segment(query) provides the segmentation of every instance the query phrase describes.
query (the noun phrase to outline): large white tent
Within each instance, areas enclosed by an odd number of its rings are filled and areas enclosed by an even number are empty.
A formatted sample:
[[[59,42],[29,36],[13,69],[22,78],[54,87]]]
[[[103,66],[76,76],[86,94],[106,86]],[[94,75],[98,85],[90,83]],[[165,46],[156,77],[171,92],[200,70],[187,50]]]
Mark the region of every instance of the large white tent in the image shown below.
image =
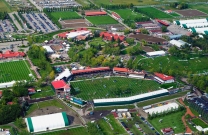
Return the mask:
[[[50,130],[61,128],[65,127],[69,125],[69,120],[68,122],[67,114],[64,112],[60,112],[62,113],[57,113],[53,114],[45,115],[40,116],[32,117],[25,118],[25,123],[26,121],[27,128],[29,132],[38,132]]]
[[[163,51],[155,51],[153,52],[147,52],[146,54],[151,57],[158,56],[164,56],[165,54],[165,52]]]
[[[178,20],[173,22],[174,24],[179,25],[184,24],[188,24],[201,23],[207,23],[208,22],[207,18],[203,18],[205,19],[198,19],[184,20]]]
[[[208,27],[208,22],[206,23],[193,23],[187,24],[183,24],[179,25],[183,28],[187,28],[185,29],[192,28],[199,28]]]
[[[56,80],[60,80],[64,78],[68,79],[71,75],[71,73],[69,69],[67,68],[54,79]]]
[[[180,106],[176,103],[175,102],[171,103],[161,106],[153,108],[151,108],[143,111],[145,111],[145,112],[150,114],[151,115],[155,113],[155,114],[158,113],[159,113],[173,109],[176,109]]]
[[[86,35],[90,33],[92,31],[84,30],[80,30],[82,31],[71,32],[67,34],[66,34],[68,39],[77,37],[78,36],[82,35]]]
[[[181,40],[171,40],[169,43],[176,46],[180,48],[181,47],[185,45],[186,44],[191,45]]]
[[[208,27],[203,27],[205,28],[192,28],[187,30],[191,32],[194,33],[199,33],[208,35]]]
[[[46,51],[48,53],[54,53],[54,52],[50,46],[43,46],[43,47]]]

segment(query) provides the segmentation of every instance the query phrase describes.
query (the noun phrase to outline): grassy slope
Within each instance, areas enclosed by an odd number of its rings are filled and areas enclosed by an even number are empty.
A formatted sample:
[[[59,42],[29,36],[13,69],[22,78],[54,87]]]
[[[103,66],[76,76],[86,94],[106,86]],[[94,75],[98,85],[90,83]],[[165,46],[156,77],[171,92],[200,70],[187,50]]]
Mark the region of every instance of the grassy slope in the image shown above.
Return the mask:
[[[108,93],[108,98],[113,97],[117,97],[113,94],[111,94],[111,86],[115,85],[113,86],[119,87],[122,85],[128,85],[131,89],[132,93],[125,94],[121,94],[121,96],[129,96],[133,95],[140,94],[147,92],[150,90],[152,91],[157,90],[158,90],[160,85],[156,82],[151,80],[139,80],[130,78],[112,77],[110,79],[106,78],[102,79],[96,79],[92,81],[91,80],[75,82],[71,82],[71,84],[73,87],[74,88],[79,88],[80,92],[76,95],[75,96],[82,98],[85,100],[96,98],[105,98]],[[113,81],[116,80],[116,82]],[[105,84],[106,88],[104,86]]]

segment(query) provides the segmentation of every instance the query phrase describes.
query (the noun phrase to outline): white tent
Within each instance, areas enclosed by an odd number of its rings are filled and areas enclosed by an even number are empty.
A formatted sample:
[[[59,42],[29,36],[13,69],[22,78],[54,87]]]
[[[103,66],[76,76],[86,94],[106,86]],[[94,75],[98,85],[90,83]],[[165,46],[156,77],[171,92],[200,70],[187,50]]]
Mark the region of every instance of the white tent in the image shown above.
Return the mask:
[[[66,45],[65,41],[64,43],[61,44]]]
[[[54,53],[54,52],[50,46],[43,46],[43,47],[47,52],[48,53]]]
[[[71,45],[67,44],[65,45],[68,47]]]
[[[26,121],[27,128],[29,132],[38,132],[50,130],[61,128],[65,127],[69,125],[69,120],[68,122],[67,114],[64,112],[60,112],[62,113],[57,113],[53,114],[45,115],[40,116],[32,117],[25,118],[25,123]]]
[[[151,115],[155,113],[159,113],[170,110],[173,108],[174,109],[176,109],[180,106],[176,103],[175,102],[171,103],[161,106],[148,109],[144,110],[145,112],[150,114]]]
[[[80,30],[82,31],[71,32],[67,34],[66,34],[68,39],[77,37],[77,36],[89,34],[91,32],[87,30],[88,31],[84,30]]]
[[[56,80],[60,80],[64,78],[69,78],[71,75],[71,73],[69,69],[67,68],[54,79]]]
[[[153,52],[147,52],[146,54],[151,57],[158,56],[164,56],[165,54],[165,52],[163,51],[155,51]]]
[[[186,44],[191,45],[181,40],[171,40],[169,43],[176,46],[180,48],[181,47],[185,45]]]

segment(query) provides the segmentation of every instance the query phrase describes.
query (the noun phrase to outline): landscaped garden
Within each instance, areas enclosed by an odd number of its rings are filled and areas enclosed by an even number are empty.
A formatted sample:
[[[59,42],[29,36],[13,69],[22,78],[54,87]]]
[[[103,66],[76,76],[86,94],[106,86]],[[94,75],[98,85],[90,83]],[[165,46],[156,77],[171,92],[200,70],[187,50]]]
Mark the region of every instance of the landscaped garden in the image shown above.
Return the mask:
[[[96,79],[71,82],[72,90],[73,88],[76,92],[75,96],[84,100],[94,99],[101,98],[107,98],[124,97],[131,96],[135,95],[149,92],[161,89],[159,88],[160,84],[154,81],[150,80],[141,80],[131,78],[117,77],[111,77],[109,78],[104,78]]]

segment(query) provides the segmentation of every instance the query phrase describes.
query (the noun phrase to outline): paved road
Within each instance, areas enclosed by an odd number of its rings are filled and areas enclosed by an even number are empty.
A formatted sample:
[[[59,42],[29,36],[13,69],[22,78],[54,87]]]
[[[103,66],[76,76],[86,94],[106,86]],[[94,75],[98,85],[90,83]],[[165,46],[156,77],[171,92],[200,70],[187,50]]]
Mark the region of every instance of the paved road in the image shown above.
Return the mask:
[[[17,27],[19,31],[22,31],[23,30],[19,23],[17,21],[14,17],[13,14],[15,14],[15,12],[11,12],[13,13],[9,13],[9,15],[13,21],[14,23]]]

